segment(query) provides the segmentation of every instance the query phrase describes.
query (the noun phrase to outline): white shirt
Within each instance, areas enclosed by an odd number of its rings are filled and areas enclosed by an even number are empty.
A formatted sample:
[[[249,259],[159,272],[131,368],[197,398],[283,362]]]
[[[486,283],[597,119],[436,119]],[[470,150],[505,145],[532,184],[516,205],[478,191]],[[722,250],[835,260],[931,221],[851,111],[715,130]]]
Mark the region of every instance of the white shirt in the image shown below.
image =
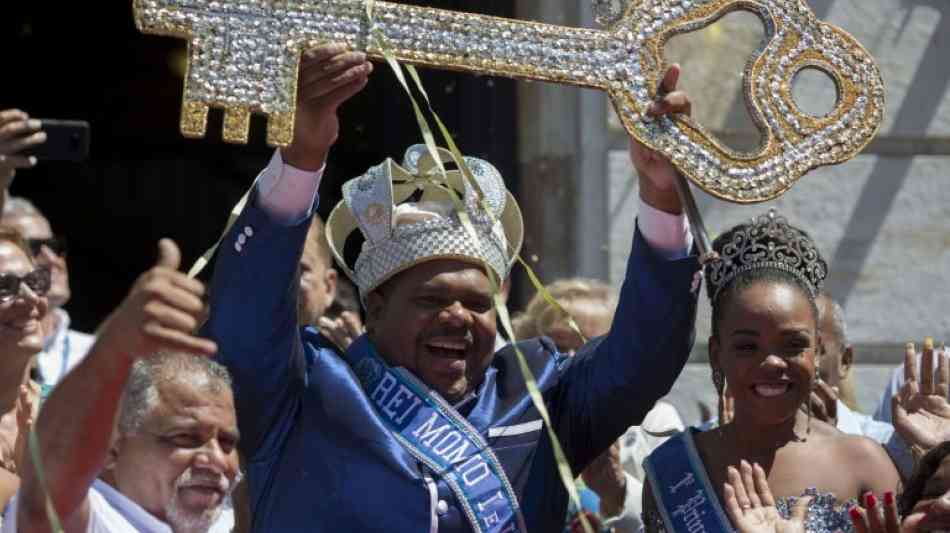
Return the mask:
[[[140,506],[117,491],[105,482],[96,479],[88,491],[89,511],[89,521],[85,533],[172,533],[172,529],[166,524],[155,517]],[[12,500],[5,513],[1,533],[16,533],[16,519],[18,494]]]
[[[325,167],[313,172],[299,169],[284,163],[280,150],[276,149],[268,164],[257,179],[257,204],[276,219],[287,225],[296,225],[312,214],[319,186]]]
[[[67,373],[79,363],[85,356],[94,343],[95,336],[69,329],[70,318],[67,312],[61,309],[55,309],[50,312],[57,314],[57,328],[48,338],[43,350],[37,356],[37,367],[40,377],[40,382],[44,385],[53,386],[63,379]]]
[[[887,444],[894,432],[894,428],[891,424],[875,420],[871,416],[853,411],[845,404],[840,400],[837,401],[837,428],[844,433],[864,436],[883,444]]]
[[[620,438],[620,460],[625,472],[626,484],[626,493],[622,512],[614,517],[605,517],[604,526],[611,529],[616,533],[636,533],[641,529],[642,497],[643,486],[646,477],[642,465],[644,459],[674,434],[685,430],[685,425],[675,407],[663,401],[658,401],[648,413],[640,426],[633,426]]]

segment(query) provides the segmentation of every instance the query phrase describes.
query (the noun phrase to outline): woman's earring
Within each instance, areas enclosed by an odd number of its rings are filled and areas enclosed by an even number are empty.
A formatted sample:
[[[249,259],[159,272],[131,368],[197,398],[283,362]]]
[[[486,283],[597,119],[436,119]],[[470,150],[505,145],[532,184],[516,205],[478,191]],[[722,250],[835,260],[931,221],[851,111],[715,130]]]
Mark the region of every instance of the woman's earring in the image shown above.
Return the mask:
[[[724,375],[721,369],[717,367],[712,367],[712,380],[716,389],[717,393],[718,426],[724,423],[723,417],[724,415]]]

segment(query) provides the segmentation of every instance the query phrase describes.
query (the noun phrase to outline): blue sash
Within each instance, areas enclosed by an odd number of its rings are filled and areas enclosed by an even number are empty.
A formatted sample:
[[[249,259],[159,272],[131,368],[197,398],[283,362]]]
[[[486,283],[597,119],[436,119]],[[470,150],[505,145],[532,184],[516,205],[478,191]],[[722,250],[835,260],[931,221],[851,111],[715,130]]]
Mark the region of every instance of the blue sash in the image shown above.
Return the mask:
[[[391,368],[378,356],[371,342],[364,336],[353,343],[344,355],[360,381],[376,412],[395,438],[418,460],[424,464],[448,484],[463,507],[465,514],[475,533],[527,533],[516,495],[499,461],[478,432],[436,392],[430,389],[411,373],[401,368]]]
[[[674,436],[652,452],[644,462],[644,467],[650,483],[656,506],[664,522],[667,531],[671,533],[730,533],[734,531],[730,521],[721,506],[708,478],[692,437],[692,428]]]

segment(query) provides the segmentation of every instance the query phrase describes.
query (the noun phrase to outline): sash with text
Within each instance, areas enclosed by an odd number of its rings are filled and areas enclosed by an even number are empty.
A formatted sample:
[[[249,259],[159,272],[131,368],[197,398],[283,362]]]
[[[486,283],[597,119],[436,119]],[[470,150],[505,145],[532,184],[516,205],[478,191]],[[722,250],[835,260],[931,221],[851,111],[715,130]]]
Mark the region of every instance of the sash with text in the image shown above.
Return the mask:
[[[400,368],[391,368],[378,356],[374,347],[364,335],[352,344],[344,355],[360,382],[380,418],[400,443],[417,459],[448,484],[463,507],[467,518],[476,533],[527,533],[517,499],[500,463],[480,434],[436,392],[430,389],[407,370]]]

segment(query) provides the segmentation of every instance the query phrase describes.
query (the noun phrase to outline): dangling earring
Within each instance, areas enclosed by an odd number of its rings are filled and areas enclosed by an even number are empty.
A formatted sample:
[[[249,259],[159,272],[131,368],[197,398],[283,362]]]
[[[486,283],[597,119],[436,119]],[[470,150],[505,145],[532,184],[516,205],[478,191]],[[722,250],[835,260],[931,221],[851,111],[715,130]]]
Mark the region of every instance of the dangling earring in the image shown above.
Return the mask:
[[[725,382],[724,375],[721,369],[717,367],[712,367],[712,380],[716,389],[717,393],[718,426],[724,424],[723,416],[724,414],[724,390]]]

